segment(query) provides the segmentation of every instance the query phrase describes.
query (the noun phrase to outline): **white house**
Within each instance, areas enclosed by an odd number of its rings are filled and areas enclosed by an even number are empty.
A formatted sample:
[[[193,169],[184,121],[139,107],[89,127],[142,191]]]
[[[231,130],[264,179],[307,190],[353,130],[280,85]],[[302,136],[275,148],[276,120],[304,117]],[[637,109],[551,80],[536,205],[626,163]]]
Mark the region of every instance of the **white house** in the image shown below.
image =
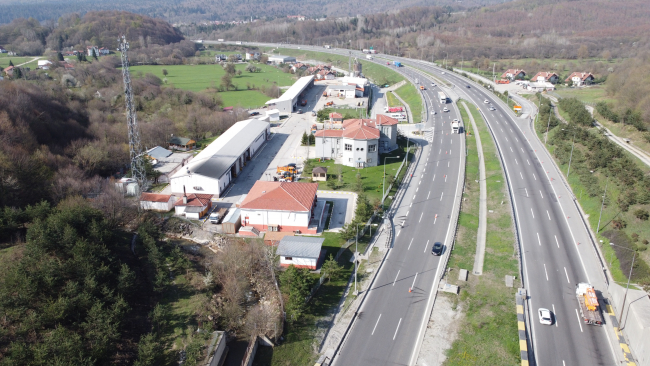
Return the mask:
[[[93,51],[95,56],[100,56],[99,49],[97,46],[88,46],[87,49],[87,56],[93,56]]]
[[[586,72],[573,72],[566,80],[565,78],[565,82],[569,83],[570,82],[575,86],[579,86],[588,85],[592,84],[595,78],[594,78],[593,74]]]
[[[38,67],[39,69],[48,70],[53,63],[51,61],[47,60],[38,60]]]
[[[207,214],[211,207],[211,200],[214,195],[206,194],[195,194],[183,194],[183,196],[175,202],[174,206],[176,215],[183,216],[183,215],[188,219],[198,220]]]
[[[536,82],[546,82],[554,84],[558,82],[559,78],[559,77],[556,73],[550,72],[543,72],[539,71],[531,80],[531,81]]]
[[[520,69],[508,69],[502,74],[501,78],[504,79],[514,80],[519,79],[523,79],[526,75],[525,71]]]
[[[320,259],[324,257],[326,250],[322,250],[322,245],[325,239],[317,237],[291,236],[285,236],[280,241],[277,248],[276,255],[280,256],[280,265],[283,267],[288,267],[292,265],[298,268],[307,268],[313,270],[317,269]]]
[[[170,177],[172,194],[182,194],[185,188],[188,193],[203,193],[210,194],[220,197],[235,177],[239,175],[247,161],[251,160],[260,150],[270,135],[270,124],[253,118],[245,121],[237,122],[184,166]]]
[[[323,159],[335,159],[336,163],[359,168],[377,166],[379,162],[379,152],[388,152],[397,148],[397,120],[384,115],[377,115],[377,119],[352,119],[343,121],[341,129],[318,130],[315,135],[316,139],[315,151],[317,157]]]
[[[251,226],[262,232],[267,231],[282,231],[299,232],[305,234],[316,234],[318,225],[310,226],[310,222],[316,207],[318,184],[314,183],[257,181],[246,196],[240,205],[242,226]]]
[[[162,194],[158,194],[145,192],[141,194],[140,201],[140,207],[144,210],[148,210],[166,212],[170,211],[174,207],[174,203],[176,200],[173,195]]]
[[[101,47],[103,48],[99,48],[98,53],[99,51],[99,55],[105,56],[103,55],[109,55],[110,53],[110,49],[105,47]]]

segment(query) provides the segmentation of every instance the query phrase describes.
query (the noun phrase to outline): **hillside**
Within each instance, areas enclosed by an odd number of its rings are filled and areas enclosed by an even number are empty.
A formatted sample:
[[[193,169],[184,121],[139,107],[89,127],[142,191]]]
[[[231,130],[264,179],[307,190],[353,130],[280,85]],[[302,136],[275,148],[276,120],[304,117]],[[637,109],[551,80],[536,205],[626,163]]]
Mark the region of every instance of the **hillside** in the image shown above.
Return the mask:
[[[8,50],[17,52],[21,55],[42,55],[47,49],[56,50],[71,47],[75,49],[84,49],[88,45],[116,49],[118,36],[124,34],[131,42],[131,47],[135,49],[152,45],[164,45],[180,42],[183,38],[179,31],[163,20],[126,12],[110,11],[87,12],[83,17],[73,14],[62,16],[58,21],[58,26],[54,27],[47,23],[42,24],[33,18],[27,19],[16,19],[9,24],[0,27],[0,44]]]
[[[173,23],[183,23],[215,21],[247,20],[251,18],[284,18],[288,15],[302,15],[312,18],[350,16],[428,5],[459,7],[459,2],[452,0],[406,0],[398,2],[383,0],[373,1],[371,8],[367,2],[361,1],[328,0],[324,1],[271,0],[253,1],[224,0],[217,2],[207,2],[191,0],[180,1],[164,0],[146,0],[135,2],[120,0],[105,2],[94,0],[84,0],[65,2],[54,0],[36,1],[0,0],[0,24],[10,22],[14,19],[33,17],[40,21],[51,19],[56,20],[62,15],[75,12],[81,14],[92,11],[103,10],[124,10],[163,19]],[[481,6],[503,2],[503,0],[467,0],[461,3],[463,7]]]

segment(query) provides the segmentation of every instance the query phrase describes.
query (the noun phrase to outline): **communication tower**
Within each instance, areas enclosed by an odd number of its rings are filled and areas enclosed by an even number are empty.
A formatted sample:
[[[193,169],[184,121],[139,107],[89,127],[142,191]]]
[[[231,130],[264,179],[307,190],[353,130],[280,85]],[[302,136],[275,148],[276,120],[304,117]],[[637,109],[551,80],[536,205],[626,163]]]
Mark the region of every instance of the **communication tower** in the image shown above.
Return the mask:
[[[146,176],[140,139],[139,129],[137,123],[136,114],[134,108],[133,94],[129,69],[129,63],[127,53],[130,44],[126,41],[125,36],[121,36],[118,40],[118,49],[121,53],[122,70],[124,86],[127,122],[129,142],[130,157],[132,176],[136,180],[141,191],[145,191],[146,180]]]

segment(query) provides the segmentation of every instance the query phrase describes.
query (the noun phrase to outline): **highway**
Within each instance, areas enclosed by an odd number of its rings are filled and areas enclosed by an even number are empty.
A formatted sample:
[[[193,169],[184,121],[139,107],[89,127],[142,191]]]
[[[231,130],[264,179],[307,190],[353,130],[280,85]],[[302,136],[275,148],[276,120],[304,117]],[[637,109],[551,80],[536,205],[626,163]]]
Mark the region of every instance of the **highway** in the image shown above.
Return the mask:
[[[453,84],[452,92],[478,105],[493,135],[502,160],[513,208],[521,255],[523,281],[527,294],[528,322],[532,335],[531,363],[538,365],[612,365],[618,363],[607,328],[583,324],[579,318],[575,287],[578,282],[588,282],[595,286],[598,296],[606,292],[607,284],[599,258],[570,191],[565,185],[543,145],[536,137],[529,120],[515,117],[506,105],[489,91],[466,79],[422,61],[378,54],[371,62],[385,64],[387,60],[401,61],[406,67],[394,69],[413,78],[424,78],[423,70]],[[414,364],[423,331],[417,325],[427,321],[430,309],[425,309],[433,293],[423,284],[432,282],[431,273],[439,271],[437,258],[432,258],[424,244],[443,239],[449,243],[449,223],[420,222],[420,217],[438,214],[439,219],[457,211],[450,197],[460,182],[461,173],[445,172],[445,158],[448,163],[447,169],[462,163],[458,160],[464,141],[459,134],[450,138],[444,131],[450,130],[449,121],[454,118],[455,108],[445,118],[434,105],[437,99],[428,86],[424,98],[428,115],[432,105],[438,112],[436,118],[427,122],[435,127],[433,143],[425,145],[418,167],[421,177],[414,177],[405,197],[412,197],[413,207],[399,206],[395,218],[396,225],[405,219],[405,228],[397,228],[398,235],[393,249],[362,309],[362,313],[344,343],[339,358],[335,359],[338,365],[371,365]],[[541,307],[548,308],[554,313],[554,323],[550,326],[540,325],[536,310]],[[331,50],[310,46],[299,46],[304,49],[348,55],[349,50]],[[447,175],[452,181],[440,186],[440,174]],[[362,59],[364,54],[353,50],[352,56]],[[416,292],[401,294],[411,286],[417,288]],[[433,197],[422,198],[424,192],[432,192]],[[442,156],[447,151],[453,152],[451,157]],[[281,45],[294,48],[298,45]]]

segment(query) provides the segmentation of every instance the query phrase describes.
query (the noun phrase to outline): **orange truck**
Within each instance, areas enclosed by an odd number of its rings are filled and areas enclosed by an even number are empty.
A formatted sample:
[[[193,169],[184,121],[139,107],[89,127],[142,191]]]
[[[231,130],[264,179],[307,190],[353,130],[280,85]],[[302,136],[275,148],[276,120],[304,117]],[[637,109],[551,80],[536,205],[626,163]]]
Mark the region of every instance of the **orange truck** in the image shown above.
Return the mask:
[[[596,325],[600,326],[603,322],[602,314],[601,314],[598,300],[593,286],[587,283],[579,283],[576,288],[576,295],[579,305],[580,314],[583,321],[587,324]]]
[[[292,166],[278,166],[277,168],[277,172],[278,174],[282,174],[285,172],[293,174],[297,173],[296,172],[296,168]]]

